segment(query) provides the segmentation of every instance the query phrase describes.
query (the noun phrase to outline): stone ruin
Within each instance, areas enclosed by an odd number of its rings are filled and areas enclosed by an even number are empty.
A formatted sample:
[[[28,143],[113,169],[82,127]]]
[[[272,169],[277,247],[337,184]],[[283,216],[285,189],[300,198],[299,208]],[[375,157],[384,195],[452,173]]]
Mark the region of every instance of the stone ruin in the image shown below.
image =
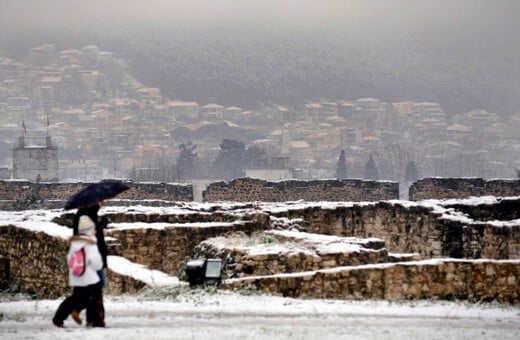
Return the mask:
[[[303,232],[287,230],[267,230],[249,235],[238,233],[212,238],[201,242],[194,251],[199,257],[224,259],[226,277],[233,278],[241,278],[251,276],[274,275],[282,273],[290,273],[311,271],[346,266],[356,266],[370,264],[405,261],[418,258],[418,254],[390,254],[386,248],[383,240],[375,238],[342,237],[327,235],[312,234]]]
[[[234,289],[259,289],[286,296],[347,299],[386,299],[390,300],[431,298],[464,299],[474,301],[498,300],[518,304],[520,300],[520,225],[518,209],[520,198],[483,197],[478,199],[416,202],[405,201],[351,202],[222,202],[198,204],[183,201],[168,207],[104,207],[101,212],[111,220],[106,235],[113,255],[173,276],[179,276],[187,259],[197,256],[225,258],[226,279],[221,288]],[[61,261],[66,251],[66,241],[41,232],[29,231],[13,222],[0,227],[0,262],[4,263],[3,279],[39,297],[52,297],[67,293],[65,265]],[[114,267],[109,270],[109,294],[137,291],[145,285],[136,278],[123,275]],[[62,229],[71,224],[72,213],[63,213],[48,222]]]
[[[442,201],[414,204],[402,202],[379,202],[360,204],[337,204],[326,207],[309,204],[302,207],[271,210],[271,226],[278,230],[268,230],[249,235],[234,233],[205,240],[196,247],[196,256],[224,258],[226,284],[233,289],[252,287],[287,296],[350,299],[365,299],[370,298],[395,300],[402,299],[439,298],[519,302],[520,247],[520,231],[515,212],[518,199],[502,199],[488,198],[475,201]]]

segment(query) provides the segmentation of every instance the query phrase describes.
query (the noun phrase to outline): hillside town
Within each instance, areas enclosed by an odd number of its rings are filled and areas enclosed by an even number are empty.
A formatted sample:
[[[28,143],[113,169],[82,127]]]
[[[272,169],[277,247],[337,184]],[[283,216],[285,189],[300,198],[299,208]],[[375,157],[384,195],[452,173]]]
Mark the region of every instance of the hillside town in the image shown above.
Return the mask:
[[[270,180],[332,178],[337,176],[338,158],[344,150],[347,178],[366,178],[366,164],[371,160],[376,163],[378,177],[373,179],[403,181],[417,178],[405,178],[405,169],[411,162],[417,167],[416,176],[512,178],[520,164],[518,156],[520,116],[510,113],[493,113],[480,109],[464,113],[444,112],[441,103],[413,101],[387,103],[375,98],[314,100],[296,105],[269,103],[254,109],[223,105],[214,102],[200,103],[180,98],[167,98],[152,84],[142,84],[131,75],[124,62],[113,53],[94,46],[58,51],[55,45],[45,44],[31,49],[26,60],[16,60],[0,56],[0,179],[21,178],[36,180],[34,173],[27,175],[17,169],[15,153],[20,148],[50,148],[54,174],[39,174],[38,180],[97,180],[103,178],[133,178],[149,180],[165,180],[157,170],[176,166],[183,147],[192,152],[200,169],[189,176],[168,177],[166,180],[220,179],[210,170],[224,140],[239,141],[248,148],[256,147],[269,162],[244,164],[245,176]]]

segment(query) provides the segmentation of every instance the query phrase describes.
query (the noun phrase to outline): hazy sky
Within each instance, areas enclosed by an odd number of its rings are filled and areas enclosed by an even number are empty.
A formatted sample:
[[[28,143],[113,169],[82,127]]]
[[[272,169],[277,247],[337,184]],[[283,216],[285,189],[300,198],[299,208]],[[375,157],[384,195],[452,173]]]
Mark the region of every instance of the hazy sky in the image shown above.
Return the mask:
[[[346,0],[159,0],[0,0],[0,21],[5,24],[21,27],[37,26],[42,27],[65,23],[87,24],[110,23],[140,24],[146,22],[155,22],[188,23],[192,24],[238,22],[255,24],[272,23],[281,26],[296,23],[305,27],[325,27],[332,25],[347,27],[360,25],[368,30],[398,27],[419,28],[428,26],[441,28],[446,25],[478,27],[492,25],[491,29],[515,24],[515,18],[520,8],[520,1],[510,0]]]
[[[150,24],[158,24],[164,39],[177,31],[165,29],[167,25],[189,27],[176,32],[189,32],[190,39],[204,40],[209,33],[228,34],[235,30],[244,42],[249,36],[253,44],[269,37],[275,41],[279,32],[285,43],[305,40],[310,46],[321,40],[323,46],[341,46],[349,57],[356,46],[367,57],[355,65],[354,73],[369,70],[374,73],[367,95],[390,96],[393,101],[397,97],[426,97],[430,100],[441,100],[459,110],[474,106],[507,111],[517,110],[518,105],[520,42],[520,21],[517,17],[520,12],[520,0],[45,0],[0,0],[0,54],[20,59],[34,46],[45,43],[54,43],[60,48],[76,48],[83,44],[96,44],[108,50],[119,52],[113,44],[131,41],[137,34],[142,38],[134,40],[143,46],[148,36],[153,37],[159,30],[148,29]],[[391,84],[377,93],[381,79],[395,79],[393,70],[400,70],[399,78],[403,82],[395,86]],[[328,61],[341,65],[342,54]],[[495,94],[494,98],[481,99],[488,93]],[[493,90],[481,92],[484,85]],[[189,30],[206,26],[211,29]],[[246,63],[248,60],[237,58],[238,62]],[[447,89],[443,82],[448,82],[452,87]],[[422,91],[416,90],[419,83]]]

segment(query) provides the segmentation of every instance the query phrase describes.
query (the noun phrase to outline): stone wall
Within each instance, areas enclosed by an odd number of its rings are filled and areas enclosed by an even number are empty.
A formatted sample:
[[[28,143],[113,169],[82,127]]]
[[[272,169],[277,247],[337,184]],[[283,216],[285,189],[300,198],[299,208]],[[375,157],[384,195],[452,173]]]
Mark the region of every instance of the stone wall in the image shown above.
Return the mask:
[[[516,197],[506,197],[502,198],[491,198],[489,202],[483,201],[478,203],[466,204],[463,199],[461,202],[455,201],[446,201],[440,202],[438,203],[447,208],[452,208],[462,213],[467,215],[472,219],[480,221],[511,221],[520,219],[520,200]]]
[[[119,247],[120,255],[131,261],[144,265],[152,269],[159,270],[174,276],[182,274],[180,271],[188,257],[192,256],[194,248],[200,243],[206,239],[231,232],[240,231],[249,234],[253,232],[264,228],[263,224],[252,221],[245,221],[238,223],[212,223],[211,226],[206,226],[205,223],[197,223],[175,226],[176,225],[166,226],[159,229],[152,226],[148,227],[144,225],[137,228],[107,230],[106,235],[117,239],[120,245]]]
[[[186,258],[192,255],[194,247],[207,239],[239,231],[249,235],[257,231],[280,228],[298,228],[310,233],[349,237],[382,239],[390,253],[418,253],[422,259],[454,257],[470,259],[486,258],[488,260],[458,261],[453,259],[392,265],[380,264],[376,266],[367,262],[378,262],[381,254],[371,258],[354,259],[335,254],[317,267],[304,262],[305,268],[294,261],[302,260],[300,253],[289,261],[276,262],[278,266],[303,270],[330,267],[333,259],[336,265],[365,264],[354,267],[321,270],[316,274],[294,273],[289,277],[259,279],[251,283],[271,290],[270,285],[279,284],[278,292],[289,295],[300,296],[315,294],[325,297],[364,298],[420,298],[433,296],[487,299],[495,297],[501,299],[515,299],[511,281],[517,286],[520,254],[520,225],[514,221],[502,223],[493,219],[492,209],[488,207],[470,206],[464,208],[478,216],[486,216],[490,221],[473,220],[448,206],[396,201],[371,203],[332,202],[325,205],[318,203],[271,204],[264,203],[202,204],[198,211],[195,205],[186,202],[184,211],[180,206],[172,210],[140,208],[105,210],[113,223],[129,223],[106,229],[107,241],[110,237],[112,252],[134,262],[177,276]],[[8,279],[36,297],[57,297],[69,292],[66,282],[67,274],[64,260],[67,249],[67,241],[41,232],[35,232],[10,225],[0,227],[0,256],[8,268]],[[143,287],[144,283],[109,271],[108,294],[136,291]],[[69,224],[72,214],[66,213],[52,221],[64,225]],[[503,210],[520,203],[520,198],[510,198]],[[481,286],[490,284],[490,294],[486,294]],[[488,259],[502,259],[494,262]]]
[[[0,256],[2,267],[0,271],[0,282],[7,282],[9,286],[16,286],[22,291],[31,295],[36,298],[55,298],[70,294],[71,290],[68,286],[68,271],[65,258],[68,250],[68,241],[61,238],[51,236],[42,232],[35,232],[12,226],[0,226]],[[136,292],[143,288],[146,284],[131,277],[120,275],[108,269],[107,274],[107,280],[108,284],[105,293],[114,295],[124,293]]]
[[[202,194],[203,201],[208,202],[224,201],[247,202],[279,202],[303,200],[308,201],[351,201],[355,202],[366,201],[370,202],[399,199],[399,183],[384,181],[370,181],[353,179],[337,180],[323,180],[303,181],[295,180],[272,182],[249,178],[241,178],[228,182],[216,182],[209,184],[207,188]],[[409,190],[410,200],[415,201],[430,199],[464,198],[472,196],[495,196],[499,197],[520,196],[520,180],[485,180],[478,178],[426,178],[413,183]],[[33,198],[42,199],[44,208],[56,208],[61,207],[64,201],[89,183],[32,182],[24,180],[0,180],[0,209],[10,209],[14,200],[29,200]],[[117,200],[135,200],[193,201],[194,197],[192,184],[166,183],[142,183],[124,182],[132,188],[118,196]]]
[[[392,253],[417,253],[423,258],[453,257],[457,258],[520,259],[520,224],[503,225],[492,221],[473,220],[467,217],[461,220],[459,211],[472,212],[476,217],[484,215],[493,220],[497,219],[490,205],[464,205],[456,206],[457,211],[452,211],[453,205],[441,206],[436,210],[430,205],[422,205],[418,203],[384,202],[374,203],[334,203],[327,207],[312,203],[303,207],[287,205],[287,209],[276,208],[272,211],[259,205],[249,204],[239,204],[226,210],[216,204],[206,209],[210,211],[176,210],[174,214],[154,212],[141,213],[134,211],[106,215],[113,223],[142,223],[141,230],[136,229],[122,230],[115,229],[106,231],[107,235],[113,236],[123,242],[124,255],[136,262],[151,266],[153,254],[176,246],[178,239],[183,241],[186,247],[193,247],[206,238],[213,237],[231,231],[244,231],[249,234],[254,231],[288,227],[278,224],[279,219],[309,233],[347,237],[367,238],[374,237],[384,240],[386,249]],[[159,265],[152,267],[172,274],[181,265],[184,257],[190,255],[188,251],[174,251],[184,256],[167,256],[169,266]],[[500,202],[492,206],[497,206],[498,215],[503,215],[509,206],[520,206],[520,199],[507,199],[507,204]],[[54,222],[71,226],[73,214],[62,214],[62,219]],[[165,230],[157,230],[147,223],[171,223]],[[136,249],[136,244],[151,244],[145,249]],[[229,227],[230,223],[234,223],[234,227]],[[240,211],[235,215],[235,209]]]
[[[12,226],[2,226],[0,229],[0,251],[8,261],[9,265],[9,279],[11,283],[18,286],[28,293],[37,296],[59,296],[67,290],[67,270],[65,258],[68,248],[66,240],[55,238],[43,232],[34,232]]]
[[[516,179],[506,180],[508,179],[486,180],[479,178],[426,178],[417,181],[410,186],[409,191],[409,200],[416,201],[430,199],[441,199],[464,198],[475,196],[495,196],[499,197],[516,196],[520,196],[520,180]]]
[[[223,201],[252,202],[256,201],[273,202],[295,201],[299,200],[314,201],[373,201],[399,199],[399,185],[397,182],[379,181],[371,181],[351,179],[339,180],[319,180],[303,181],[295,180],[272,182],[257,179],[247,178],[241,178],[228,182],[217,182],[209,184],[207,188],[202,195],[205,202]]]
[[[197,253],[203,258],[218,258],[225,259],[225,269],[227,277],[241,277],[312,271],[340,266],[348,266],[390,262],[391,258],[384,246],[384,241],[376,239],[363,240],[354,238],[341,238],[335,239],[331,237],[316,241],[311,238],[315,235],[304,233],[301,239],[288,234],[281,234],[274,231],[266,231],[261,233],[255,233],[252,237],[236,233],[203,241],[196,248]]]
[[[136,228],[104,230],[110,254],[122,256],[129,260],[172,275],[178,275],[186,258],[192,255],[194,247],[205,239],[235,231],[239,231],[250,234],[267,226],[268,216],[264,214],[253,214],[250,220],[232,223],[223,221],[232,218],[221,214],[188,214],[182,215],[130,214],[107,214],[111,219],[121,223],[131,223],[142,224]],[[22,291],[39,298],[55,298],[69,293],[70,289],[67,285],[67,268],[65,259],[68,248],[67,240],[40,232],[35,232],[10,225],[0,227],[0,266],[0,283],[8,281],[9,285],[19,287]],[[107,269],[108,283],[106,294],[134,293],[146,286],[143,282]],[[54,220],[62,225],[71,224],[72,214],[66,213]],[[170,227],[157,228],[147,223],[168,222],[172,223]],[[207,222],[188,224],[194,219],[200,219]],[[175,221],[183,223],[175,225]]]
[[[45,201],[58,201],[58,206],[63,206],[63,202],[90,183],[84,183],[34,182],[22,180],[0,180],[0,201],[27,200],[43,200],[43,208],[55,208],[55,204]],[[146,200],[150,199],[172,201],[193,201],[193,189],[191,185],[166,183],[142,183],[124,182],[131,188],[116,197],[120,200],[128,199],[129,200]],[[8,204],[4,202],[3,207],[7,208]]]
[[[273,293],[293,297],[303,297],[337,299],[382,299],[391,300],[439,298],[444,299],[463,299],[473,301],[490,301],[494,300],[516,304],[520,303],[520,261],[496,261],[484,260],[480,261],[454,260],[448,260],[438,261],[424,261],[379,265],[353,267],[343,267],[315,272],[285,274],[269,276],[235,279],[227,282],[227,287],[234,289],[240,289],[253,287]]]
[[[468,258],[520,259],[520,225],[503,226],[496,223],[461,219],[455,212],[452,217],[447,210],[436,211],[431,207],[418,204],[401,204],[397,202],[378,202],[365,204],[353,204],[324,209],[318,205],[305,208],[290,209],[274,212],[272,216],[291,219],[300,219],[304,221],[307,232],[320,234],[364,238],[375,237],[385,240],[389,252],[408,253],[419,253],[422,258],[443,257]],[[520,204],[519,198],[516,203]]]
[[[0,290],[3,290],[8,288],[9,287],[10,273],[9,262],[8,258],[0,254]]]

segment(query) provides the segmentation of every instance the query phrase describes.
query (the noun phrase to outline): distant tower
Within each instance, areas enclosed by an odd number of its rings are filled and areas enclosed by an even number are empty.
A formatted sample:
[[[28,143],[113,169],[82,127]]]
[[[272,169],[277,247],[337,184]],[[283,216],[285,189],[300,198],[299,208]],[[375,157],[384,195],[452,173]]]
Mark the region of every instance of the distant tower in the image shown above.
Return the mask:
[[[19,144],[13,148],[13,179],[25,179],[31,181],[41,180],[44,181],[58,181],[58,148],[52,145],[51,136],[45,136],[45,145],[26,145],[26,135],[19,137]]]

